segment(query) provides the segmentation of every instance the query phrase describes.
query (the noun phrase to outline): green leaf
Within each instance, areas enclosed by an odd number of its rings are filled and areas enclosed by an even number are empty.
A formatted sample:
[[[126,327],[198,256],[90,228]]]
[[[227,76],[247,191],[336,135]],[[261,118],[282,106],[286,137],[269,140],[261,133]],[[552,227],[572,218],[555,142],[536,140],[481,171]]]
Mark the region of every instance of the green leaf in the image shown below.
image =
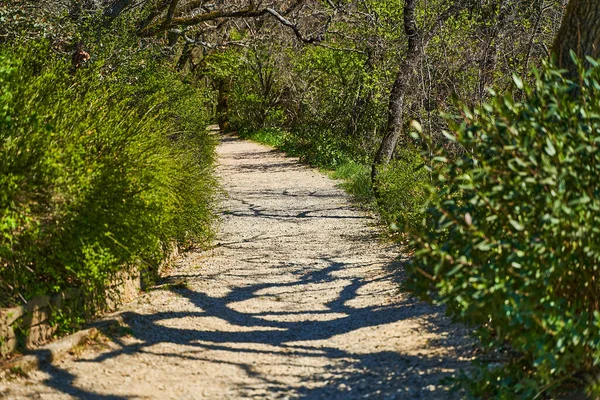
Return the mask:
[[[544,149],[547,154],[551,156],[552,156],[556,155],[556,150],[552,142],[549,138],[546,138],[546,146]]]
[[[517,75],[513,73],[512,78],[515,84],[518,89],[523,90],[524,86],[522,79]]]
[[[525,229],[524,226],[517,221],[513,219],[509,219],[509,223],[517,230],[519,231],[523,231]]]

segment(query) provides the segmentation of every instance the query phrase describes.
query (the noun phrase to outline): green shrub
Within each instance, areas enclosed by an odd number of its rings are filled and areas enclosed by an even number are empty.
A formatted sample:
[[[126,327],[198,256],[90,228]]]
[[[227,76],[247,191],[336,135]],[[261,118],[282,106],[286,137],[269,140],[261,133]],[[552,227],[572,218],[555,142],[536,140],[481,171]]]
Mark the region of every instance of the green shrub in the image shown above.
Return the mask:
[[[424,160],[416,149],[406,149],[401,151],[397,159],[392,160],[388,165],[381,166],[377,180],[378,200],[378,211],[388,226],[403,233],[412,230],[418,230],[423,224],[424,215],[423,208],[429,197],[430,174],[424,166]]]
[[[471,377],[473,394],[487,398],[541,398],[566,381],[585,380],[584,376],[596,372],[600,357],[600,187],[597,182],[600,171],[600,66],[594,61],[594,67],[572,82],[563,77],[560,71],[548,68],[536,73],[535,83],[530,87],[515,76],[516,88],[522,92],[523,102],[517,103],[509,97],[494,95],[491,104],[465,111],[451,127],[449,138],[466,149],[462,157],[452,159],[442,154],[437,158],[444,166],[437,182],[441,192],[432,200],[429,215],[435,223],[435,229],[416,232],[413,242],[416,251],[409,273],[413,286],[419,293],[447,306],[448,313],[457,319],[477,326],[484,348],[498,351],[499,363],[483,365]]]
[[[273,148],[282,149],[286,147],[288,136],[286,132],[282,130],[277,128],[250,130],[242,128],[239,132],[240,137],[246,139],[252,140],[265,145],[273,147]]]
[[[137,265],[156,270],[173,239],[184,245],[205,243],[211,236],[212,201],[215,183],[212,173],[214,143],[206,131],[207,118],[199,112],[203,107],[202,92],[184,84],[150,50],[139,51],[135,39],[113,37],[90,44],[91,62],[75,71],[68,61],[52,52],[50,44],[45,41],[6,45],[0,49],[0,304],[13,303],[41,293],[51,294],[72,286],[83,287],[90,295],[104,293],[104,286],[116,272]]]

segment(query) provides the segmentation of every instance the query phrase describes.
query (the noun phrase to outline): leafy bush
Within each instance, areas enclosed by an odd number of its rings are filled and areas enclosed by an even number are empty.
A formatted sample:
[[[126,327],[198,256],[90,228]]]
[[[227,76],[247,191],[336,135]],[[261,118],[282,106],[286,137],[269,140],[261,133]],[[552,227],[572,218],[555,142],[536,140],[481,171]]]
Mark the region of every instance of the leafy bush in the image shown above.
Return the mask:
[[[286,147],[288,139],[288,134],[280,129],[274,128],[269,129],[249,130],[243,128],[238,132],[241,138],[248,139],[279,149],[282,149]]]
[[[424,217],[423,208],[428,199],[430,179],[429,172],[424,166],[424,161],[416,149],[403,149],[397,159],[393,160],[387,165],[381,166],[377,180],[378,200],[378,210],[384,221],[395,230],[405,232],[418,229],[422,226]]]
[[[88,65],[75,70],[68,61],[54,54],[49,43],[44,41],[5,45],[0,51],[0,304],[10,303],[42,293],[51,294],[71,286],[81,286],[91,294],[104,292],[104,285],[118,271],[138,265],[153,269],[162,261],[172,239],[184,245],[207,242],[211,236],[212,201],[215,184],[212,174],[214,144],[205,129],[207,119],[197,111],[202,109],[202,92],[181,83],[179,77],[170,72],[150,50],[140,51],[134,40],[111,38],[91,45],[92,58]]]
[[[301,161],[320,168],[334,169],[341,165],[351,162],[351,156],[349,151],[343,142],[337,141],[331,137],[324,134],[317,133],[301,135],[278,128],[266,128],[255,130],[251,130],[243,128],[239,130],[240,137],[252,140],[280,149],[290,155],[299,157]]]
[[[435,229],[416,231],[413,242],[416,252],[409,271],[413,287],[421,294],[447,305],[449,314],[459,320],[476,325],[484,347],[491,350],[500,349],[498,363],[483,366],[471,377],[473,394],[487,398],[541,398],[568,380],[585,380],[584,376],[595,371],[600,360],[600,190],[598,183],[600,168],[600,66],[594,61],[594,67],[572,81],[562,76],[560,71],[548,68],[536,73],[535,83],[530,86],[515,77],[516,88],[521,91],[523,102],[517,103],[509,97],[494,95],[490,104],[474,109],[466,109],[453,125],[448,137],[466,149],[462,157],[452,159],[443,153],[437,158],[444,165],[438,180],[439,194],[431,201],[429,215],[435,222]]]

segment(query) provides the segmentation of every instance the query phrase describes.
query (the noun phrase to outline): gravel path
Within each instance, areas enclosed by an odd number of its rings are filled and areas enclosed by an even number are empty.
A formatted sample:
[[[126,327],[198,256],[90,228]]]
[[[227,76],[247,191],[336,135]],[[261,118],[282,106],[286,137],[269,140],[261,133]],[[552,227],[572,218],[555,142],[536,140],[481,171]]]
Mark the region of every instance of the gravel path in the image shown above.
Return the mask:
[[[436,399],[450,397],[438,381],[456,372],[468,362],[458,356],[467,350],[464,333],[439,314],[438,310],[399,291],[400,265],[394,262],[398,249],[380,242],[374,219],[355,208],[334,181],[267,147],[225,136],[219,148],[220,161],[218,171],[227,192],[218,242],[213,251],[187,253],[158,286],[118,312],[129,328],[99,345],[90,346],[82,352],[30,374],[28,378],[0,379],[0,397],[58,399],[218,399],[261,398],[353,399],[358,398]]]

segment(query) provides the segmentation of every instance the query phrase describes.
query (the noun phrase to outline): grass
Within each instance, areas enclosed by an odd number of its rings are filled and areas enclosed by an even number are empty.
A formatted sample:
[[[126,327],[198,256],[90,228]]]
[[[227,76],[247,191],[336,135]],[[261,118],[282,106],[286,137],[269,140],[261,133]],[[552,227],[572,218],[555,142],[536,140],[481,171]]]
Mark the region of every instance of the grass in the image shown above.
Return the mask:
[[[341,185],[342,188],[352,195],[355,200],[362,204],[369,205],[374,205],[375,200],[370,178],[371,168],[370,166],[353,161],[349,161],[342,164],[329,174],[334,179],[339,179],[343,181]]]
[[[239,133],[240,137],[247,139],[272,147],[283,150],[283,147],[285,147],[286,141],[286,134],[284,131],[277,129],[264,129],[256,131],[249,131],[241,130]]]

